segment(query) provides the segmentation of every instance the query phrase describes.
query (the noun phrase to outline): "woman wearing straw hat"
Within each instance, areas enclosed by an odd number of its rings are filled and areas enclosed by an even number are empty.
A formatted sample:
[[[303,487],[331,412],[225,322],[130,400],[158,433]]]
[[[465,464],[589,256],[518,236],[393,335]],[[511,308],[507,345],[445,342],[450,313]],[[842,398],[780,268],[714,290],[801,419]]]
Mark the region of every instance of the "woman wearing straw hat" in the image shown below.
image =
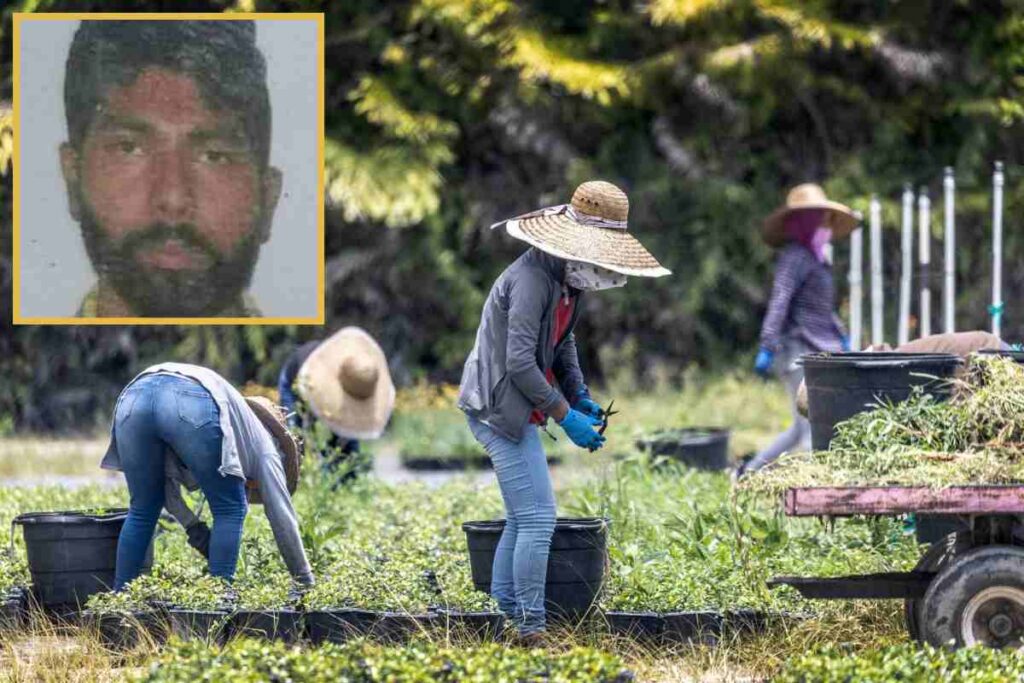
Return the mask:
[[[797,409],[797,392],[804,375],[796,362],[804,353],[827,351],[838,352],[849,348],[847,332],[835,312],[835,288],[827,250],[831,240],[846,238],[857,224],[857,218],[849,207],[828,199],[820,186],[808,183],[797,186],[788,193],[785,205],[772,213],[764,223],[763,236],[768,245],[779,249],[772,293],[760,336],[761,346],[755,362],[755,371],[765,377],[773,370],[786,386],[791,399],[792,425],[738,471],[738,475],[756,470],[773,461],[784,452],[807,449],[810,445],[810,425]]]
[[[232,580],[237,563],[248,502],[263,504],[280,552],[294,580],[301,586],[311,585],[314,580],[300,536],[297,516],[290,499],[299,479],[299,450],[285,425],[283,413],[269,400],[259,397],[244,397],[222,377],[211,369],[189,364],[165,363],[144,369],[121,393],[115,406],[110,445],[101,467],[124,471],[130,495],[129,512],[118,541],[114,590],[119,590],[139,575],[163,506],[186,528],[190,543],[208,558],[210,574]],[[191,512],[181,497],[181,485],[202,490],[213,514],[213,532]]]
[[[289,415],[289,424],[309,435],[305,440],[309,449],[310,436],[318,436],[320,423],[327,428],[328,436],[316,445],[322,449],[324,470],[338,477],[336,484],[352,479],[372,464],[369,458],[360,457],[360,440],[379,438],[387,424],[394,402],[395,393],[384,352],[367,332],[357,327],[345,327],[325,341],[310,341],[295,349],[282,367],[279,377],[279,389],[282,406]]]
[[[550,475],[538,431],[551,416],[575,445],[593,451],[602,447],[605,438],[594,429],[601,424],[602,409],[591,398],[579,366],[573,330],[581,310],[581,293],[623,286],[628,276],[655,277],[670,274],[627,230],[628,199],[620,189],[605,181],[589,181],[577,187],[570,204],[546,208],[502,222],[511,236],[532,246],[498,276],[485,303],[473,350],[465,363],[457,405],[466,413],[471,430],[493,461],[506,512],[506,524],[494,557],[491,592],[502,610],[517,626],[521,638],[534,639],[546,628],[544,593],[549,546],[556,519],[556,508]]]

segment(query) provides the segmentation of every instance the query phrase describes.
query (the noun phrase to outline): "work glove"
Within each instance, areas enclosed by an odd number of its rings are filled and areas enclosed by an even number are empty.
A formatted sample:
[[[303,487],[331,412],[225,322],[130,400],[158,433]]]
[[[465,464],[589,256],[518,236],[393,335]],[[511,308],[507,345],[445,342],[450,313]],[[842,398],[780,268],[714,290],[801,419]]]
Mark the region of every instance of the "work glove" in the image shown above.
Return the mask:
[[[756,358],[754,368],[756,373],[763,377],[769,376],[774,360],[774,352],[764,347],[761,347]]]
[[[597,419],[577,410],[570,408],[565,417],[558,422],[573,443],[579,447],[594,451],[600,449],[605,441],[605,437],[597,433],[593,428],[602,424],[601,420]]]
[[[601,418],[603,414],[603,410],[599,404],[591,399],[591,397],[582,390],[577,394],[577,398],[572,407],[580,412],[595,418]]]
[[[841,349],[843,352],[847,352],[851,351],[851,346],[850,339],[848,335],[841,335]]]
[[[197,521],[186,529],[189,545],[198,551],[205,559],[209,560],[211,532],[209,527],[203,521]]]

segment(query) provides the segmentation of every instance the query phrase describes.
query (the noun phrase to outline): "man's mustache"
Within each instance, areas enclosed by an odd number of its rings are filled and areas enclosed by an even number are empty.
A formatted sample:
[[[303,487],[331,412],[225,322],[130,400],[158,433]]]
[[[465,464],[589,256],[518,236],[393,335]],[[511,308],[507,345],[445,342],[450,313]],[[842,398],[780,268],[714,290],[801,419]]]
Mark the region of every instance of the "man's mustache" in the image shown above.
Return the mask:
[[[194,225],[189,223],[170,224],[166,223],[154,223],[141,230],[132,232],[121,240],[117,248],[125,255],[133,255],[149,247],[159,246],[170,240],[178,240],[186,246],[202,252],[211,259],[214,264],[224,260],[215,245]]]

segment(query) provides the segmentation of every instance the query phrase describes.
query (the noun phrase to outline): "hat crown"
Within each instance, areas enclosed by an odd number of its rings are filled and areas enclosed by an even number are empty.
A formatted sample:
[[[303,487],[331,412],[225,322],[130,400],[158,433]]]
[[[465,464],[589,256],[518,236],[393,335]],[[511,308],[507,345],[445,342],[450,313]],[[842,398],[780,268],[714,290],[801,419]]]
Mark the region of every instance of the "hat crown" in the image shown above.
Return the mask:
[[[377,365],[369,358],[358,354],[345,359],[341,366],[340,375],[340,380],[343,390],[348,394],[356,399],[365,400],[370,398],[374,395],[379,377],[379,371]]]
[[[628,216],[629,202],[626,194],[619,188],[611,183],[603,181],[588,181],[577,187],[572,197],[571,204],[575,211],[615,221],[626,221]]]
[[[788,192],[786,203],[788,207],[797,207],[809,204],[818,204],[828,201],[825,193],[821,186],[813,183],[804,183],[793,188]]]

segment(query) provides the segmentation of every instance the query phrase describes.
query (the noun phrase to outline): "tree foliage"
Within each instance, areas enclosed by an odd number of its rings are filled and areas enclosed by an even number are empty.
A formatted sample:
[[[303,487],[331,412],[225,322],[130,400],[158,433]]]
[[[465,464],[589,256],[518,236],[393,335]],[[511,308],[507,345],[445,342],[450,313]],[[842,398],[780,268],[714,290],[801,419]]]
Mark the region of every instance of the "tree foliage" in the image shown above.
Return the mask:
[[[1024,267],[1014,257],[1024,245],[1012,224],[1024,197],[1020,178],[1024,7],[1009,0],[938,0],[928,3],[852,3],[833,0],[654,0],[648,3],[570,0],[398,0],[394,2],[301,0],[169,1],[151,0],[23,0],[4,10],[2,55],[5,72],[11,63],[10,15],[13,10],[75,10],[312,11],[326,14],[327,303],[330,327],[360,323],[381,338],[401,378],[422,373],[455,380],[472,342],[483,298],[498,272],[523,249],[505,234],[488,230],[491,222],[537,207],[567,201],[577,183],[593,177],[621,185],[631,196],[630,228],[674,274],[656,281],[632,279],[626,288],[590,297],[578,336],[591,378],[628,366],[640,380],[660,367],[676,375],[687,363],[741,362],[756,343],[770,281],[772,252],[758,240],[759,223],[794,183],[822,181],[830,195],[864,212],[871,192],[884,198],[886,301],[896,302],[899,193],[906,180],[930,191],[936,240],[941,236],[941,172],[953,165],[958,181],[958,323],[961,328],[985,326],[990,268],[990,168],[996,158],[1007,162],[1005,269],[1008,337],[1021,335],[1014,304],[1024,285]],[[0,360],[0,368],[68,351],[70,341],[115,349],[120,334],[157,356],[227,345],[220,352],[197,356],[246,377],[269,375],[276,349],[255,355],[245,332],[182,330],[6,331],[3,343],[27,358]],[[314,335],[318,330],[265,330],[267,343]],[[0,398],[0,409],[25,418],[25,399]],[[837,272],[843,293],[846,245],[837,245]],[[888,306],[887,328],[895,330],[895,305]],[[44,336],[55,345],[49,352],[34,345]],[[90,366],[91,351],[82,350],[82,373]],[[112,377],[121,380],[137,368],[130,364]],[[10,176],[2,194],[9,217]],[[11,97],[7,78],[0,99]]]

